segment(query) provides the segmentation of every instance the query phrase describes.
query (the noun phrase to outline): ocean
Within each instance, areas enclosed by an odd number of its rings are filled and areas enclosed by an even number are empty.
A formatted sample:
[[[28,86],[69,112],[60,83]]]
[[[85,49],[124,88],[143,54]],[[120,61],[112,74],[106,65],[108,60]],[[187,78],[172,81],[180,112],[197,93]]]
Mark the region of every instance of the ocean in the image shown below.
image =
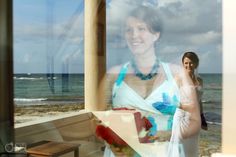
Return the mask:
[[[64,104],[79,103],[83,103],[84,101],[84,75],[82,74],[56,74],[52,75],[42,74],[15,74],[14,77],[14,99],[15,105],[32,105],[55,104]]]
[[[222,74],[200,74],[200,76],[203,80],[203,87],[204,85],[203,91],[203,95],[202,99],[203,105],[203,111],[205,115],[207,122],[217,124],[221,124],[222,122],[222,95]]]
[[[14,74],[14,101],[16,106],[25,105],[33,105],[56,104],[73,104],[84,103],[84,74],[56,74],[52,75],[42,74]],[[221,124],[222,100],[222,74],[200,74],[200,75],[204,82],[203,95],[203,104],[204,112],[208,121],[215,121]]]

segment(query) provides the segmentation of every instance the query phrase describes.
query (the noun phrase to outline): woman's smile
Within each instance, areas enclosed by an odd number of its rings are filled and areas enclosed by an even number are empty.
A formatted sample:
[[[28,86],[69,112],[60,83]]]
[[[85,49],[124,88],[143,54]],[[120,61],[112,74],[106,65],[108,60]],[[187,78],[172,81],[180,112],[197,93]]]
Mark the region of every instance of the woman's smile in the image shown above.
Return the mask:
[[[126,24],[125,35],[125,36],[128,46],[134,55],[135,54],[143,54],[147,52],[152,53],[154,53],[154,44],[157,39],[158,41],[158,38],[156,34],[151,32],[148,27],[147,24],[140,20],[134,17],[129,17]]]

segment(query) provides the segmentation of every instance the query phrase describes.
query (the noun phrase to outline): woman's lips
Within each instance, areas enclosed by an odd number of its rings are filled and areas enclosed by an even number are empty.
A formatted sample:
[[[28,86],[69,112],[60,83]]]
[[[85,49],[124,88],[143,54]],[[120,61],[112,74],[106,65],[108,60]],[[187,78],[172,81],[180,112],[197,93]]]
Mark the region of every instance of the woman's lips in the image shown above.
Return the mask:
[[[131,42],[131,45],[134,46],[139,46],[143,43],[141,42]]]

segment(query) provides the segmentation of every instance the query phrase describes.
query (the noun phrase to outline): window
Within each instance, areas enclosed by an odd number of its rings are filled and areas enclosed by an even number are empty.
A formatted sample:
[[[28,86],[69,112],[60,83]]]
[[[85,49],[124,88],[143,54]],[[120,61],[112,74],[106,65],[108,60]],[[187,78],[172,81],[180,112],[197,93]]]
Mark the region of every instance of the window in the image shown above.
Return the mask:
[[[128,12],[137,6],[148,6],[152,8],[159,8],[159,15],[162,19],[162,24],[163,28],[160,34],[160,38],[156,46],[156,55],[159,60],[169,62],[181,65],[181,59],[185,51],[193,51],[198,54],[200,61],[197,73],[202,78],[204,83],[203,88],[203,110],[209,127],[207,132],[201,131],[200,136],[200,151],[202,156],[210,156],[209,151],[211,143],[214,145],[212,152],[219,152],[221,149],[221,133],[222,97],[222,32],[221,1],[205,1],[204,4],[196,1],[185,1],[175,0],[171,1],[159,0],[145,0],[135,1],[129,0],[125,1],[114,0],[108,2],[107,11],[107,70],[116,65],[123,65],[131,60],[132,63],[131,52],[133,50],[129,50],[129,46],[124,39],[126,30],[124,20],[127,16]],[[141,43],[143,38],[137,38],[133,37],[133,45],[137,45]],[[133,89],[137,89],[139,88],[133,85]],[[120,72],[118,70],[113,73]]]
[[[15,113],[15,123],[17,124],[22,123],[36,119],[42,116],[51,116],[73,111],[77,111],[84,108],[84,95],[84,57],[83,40],[84,0],[59,0],[42,0],[38,1],[24,0],[14,0],[13,9],[14,33],[14,91]]]

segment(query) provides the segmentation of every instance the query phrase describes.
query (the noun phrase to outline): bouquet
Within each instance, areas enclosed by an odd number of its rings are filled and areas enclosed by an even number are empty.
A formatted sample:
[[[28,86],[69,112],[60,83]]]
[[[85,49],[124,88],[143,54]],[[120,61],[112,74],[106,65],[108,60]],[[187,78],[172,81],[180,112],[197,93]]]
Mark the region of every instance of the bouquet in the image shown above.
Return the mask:
[[[140,112],[136,112],[134,116],[135,118],[136,126],[139,138],[139,142],[142,143],[149,143],[154,141],[150,140],[150,136],[149,132],[153,126],[151,122],[150,120],[149,122],[149,119],[145,117],[142,117],[141,113]]]
[[[129,155],[127,156],[133,156],[130,154],[134,153],[134,152],[125,141],[121,138],[113,131],[108,127],[101,124],[102,125],[97,125],[96,130],[96,135],[104,140],[109,144],[112,146],[117,147],[118,147],[125,153]],[[145,117],[142,117],[141,113],[139,112],[134,112],[134,117],[139,138],[140,143],[148,143],[153,141],[149,140],[150,136],[149,136],[148,132],[152,126],[151,122]],[[117,111],[117,110],[121,111],[128,110],[132,110],[134,111],[136,109],[120,108],[116,108],[112,110]]]

